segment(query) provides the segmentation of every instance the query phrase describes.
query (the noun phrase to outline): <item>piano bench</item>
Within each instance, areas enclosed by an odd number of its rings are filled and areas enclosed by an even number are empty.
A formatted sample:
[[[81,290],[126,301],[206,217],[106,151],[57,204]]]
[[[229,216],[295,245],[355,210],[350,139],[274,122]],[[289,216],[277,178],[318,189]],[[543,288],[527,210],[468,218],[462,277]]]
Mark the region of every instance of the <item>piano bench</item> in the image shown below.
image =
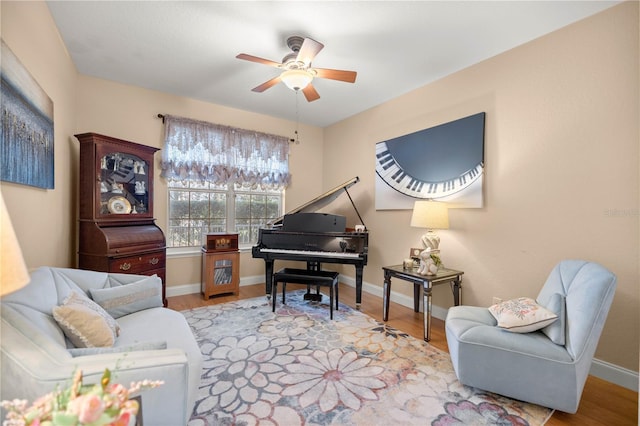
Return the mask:
[[[302,269],[284,268],[273,274],[272,291],[272,311],[275,312],[275,308],[278,282],[282,282],[283,286],[282,303],[285,304],[286,283],[306,284],[308,286],[317,285],[317,294],[319,294],[319,285],[330,286],[330,319],[333,319],[333,307],[335,298],[335,309],[338,310],[339,297],[338,284],[339,273],[331,271],[318,271]]]

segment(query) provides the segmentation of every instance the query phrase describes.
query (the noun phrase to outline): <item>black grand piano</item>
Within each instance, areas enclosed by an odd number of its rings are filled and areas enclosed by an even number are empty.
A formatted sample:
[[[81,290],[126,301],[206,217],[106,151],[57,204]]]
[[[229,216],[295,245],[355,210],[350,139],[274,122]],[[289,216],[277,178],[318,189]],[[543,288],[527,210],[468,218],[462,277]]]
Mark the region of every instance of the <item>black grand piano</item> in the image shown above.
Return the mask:
[[[353,264],[356,270],[356,308],[359,309],[361,304],[363,269],[367,262],[368,248],[368,233],[360,215],[347,189],[358,182],[360,177],[355,177],[278,218],[270,223],[269,227],[260,229],[258,242],[252,249],[252,257],[265,259],[265,278],[266,294],[271,296],[271,291],[275,260],[289,260],[306,262],[308,270],[320,270],[323,263]],[[347,231],[346,218],[342,216],[315,212],[337,198],[341,193],[346,193],[362,225],[356,226],[354,231]]]

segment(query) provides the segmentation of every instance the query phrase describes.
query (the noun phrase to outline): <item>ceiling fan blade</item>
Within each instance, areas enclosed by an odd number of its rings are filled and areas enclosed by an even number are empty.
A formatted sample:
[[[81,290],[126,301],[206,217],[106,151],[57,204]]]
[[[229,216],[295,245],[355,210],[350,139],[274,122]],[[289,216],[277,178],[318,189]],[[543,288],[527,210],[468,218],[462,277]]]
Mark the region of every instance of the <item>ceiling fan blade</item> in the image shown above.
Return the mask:
[[[306,66],[309,66],[312,61],[315,57],[324,47],[324,45],[310,38],[305,38],[301,46],[296,59],[297,61],[305,63]]]
[[[311,83],[309,83],[302,91],[304,95],[308,102],[312,102],[320,98],[319,94],[318,93]]]
[[[263,64],[270,66],[276,67],[280,67],[281,65],[280,63],[266,59],[242,53],[236,56],[237,59],[240,59]]]
[[[317,68],[313,68],[316,72],[316,77],[335,80],[351,83],[354,83],[356,79],[357,73],[354,71],[338,70]]]
[[[272,79],[271,79],[252,89],[252,91],[257,92],[262,92],[272,87],[277,84],[281,81],[281,76],[277,76]]]

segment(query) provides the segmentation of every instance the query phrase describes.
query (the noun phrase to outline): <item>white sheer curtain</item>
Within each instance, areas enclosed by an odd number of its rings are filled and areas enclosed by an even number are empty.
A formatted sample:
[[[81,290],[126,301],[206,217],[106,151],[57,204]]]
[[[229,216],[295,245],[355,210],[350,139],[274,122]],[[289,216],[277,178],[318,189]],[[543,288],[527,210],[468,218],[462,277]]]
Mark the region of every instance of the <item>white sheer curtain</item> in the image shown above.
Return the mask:
[[[161,175],[169,180],[210,182],[219,185],[230,183],[236,183],[248,188],[283,189],[287,187],[290,181],[288,165],[289,143],[286,137],[246,130],[175,116],[165,115],[165,147],[162,151]]]

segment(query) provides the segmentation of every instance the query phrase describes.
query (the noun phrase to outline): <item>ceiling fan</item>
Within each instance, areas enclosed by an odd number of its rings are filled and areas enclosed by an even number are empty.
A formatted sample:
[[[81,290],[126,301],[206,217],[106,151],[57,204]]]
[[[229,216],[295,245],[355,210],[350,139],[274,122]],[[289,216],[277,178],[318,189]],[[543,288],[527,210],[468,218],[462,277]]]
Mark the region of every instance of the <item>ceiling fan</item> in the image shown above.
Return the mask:
[[[314,77],[341,81],[351,83],[355,82],[357,73],[352,71],[317,68],[312,68],[311,63],[317,54],[323,49],[324,45],[310,38],[304,38],[300,36],[292,36],[287,39],[287,46],[293,51],[284,57],[281,63],[242,53],[235,58],[263,64],[282,69],[283,71],[280,75],[267,81],[251,90],[255,92],[262,92],[272,87],[282,81],[290,88],[296,91],[301,90],[309,103],[320,98],[318,93],[311,83]]]

